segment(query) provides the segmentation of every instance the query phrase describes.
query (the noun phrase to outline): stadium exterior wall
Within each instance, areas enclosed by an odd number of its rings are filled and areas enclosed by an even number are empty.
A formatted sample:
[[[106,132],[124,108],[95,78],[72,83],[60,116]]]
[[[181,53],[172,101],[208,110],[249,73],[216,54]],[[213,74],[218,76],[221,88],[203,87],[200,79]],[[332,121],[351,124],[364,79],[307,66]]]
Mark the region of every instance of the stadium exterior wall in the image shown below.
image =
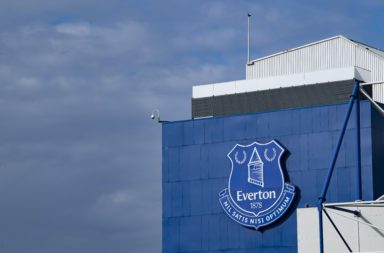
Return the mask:
[[[345,113],[347,107],[345,103],[337,104],[236,115],[164,123],[162,127],[163,135],[162,155],[163,159],[162,171],[163,197],[163,252],[232,252],[243,253],[258,249],[264,252],[273,252],[286,253],[297,252],[296,208],[301,208],[308,204],[312,207],[316,205]],[[270,226],[258,231],[241,226],[226,216],[219,202],[219,192],[228,185],[228,179],[231,169],[231,163],[226,156],[235,144],[249,144],[255,141],[264,143],[274,139],[279,142],[287,151],[282,161],[286,181],[295,185],[297,190],[294,203],[282,219]],[[372,177],[378,173],[378,168],[384,165],[382,151],[373,149],[380,148],[380,140],[372,140],[372,138],[383,138],[384,124],[379,120],[368,101],[361,101],[361,127],[363,198],[368,201],[383,193],[383,187]],[[356,152],[355,147],[354,114],[352,114],[339,155],[327,198],[327,202],[346,202],[355,200],[356,185],[355,174],[355,162]],[[376,164],[373,170],[373,160]]]

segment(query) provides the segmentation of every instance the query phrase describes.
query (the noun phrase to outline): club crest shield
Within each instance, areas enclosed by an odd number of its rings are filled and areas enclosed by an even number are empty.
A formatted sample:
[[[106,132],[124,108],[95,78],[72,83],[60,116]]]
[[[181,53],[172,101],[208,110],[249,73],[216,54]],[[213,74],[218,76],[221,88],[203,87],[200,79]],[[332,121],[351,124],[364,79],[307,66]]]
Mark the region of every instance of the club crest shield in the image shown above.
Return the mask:
[[[295,193],[295,187],[285,182],[284,175],[281,166],[281,157],[285,150],[274,140],[264,144],[255,142],[249,145],[244,145],[236,144],[227,155],[232,164],[231,172],[229,178],[228,187],[220,192],[220,202],[224,210],[228,216],[240,224],[257,229],[270,224],[277,220],[287,211],[293,200]]]

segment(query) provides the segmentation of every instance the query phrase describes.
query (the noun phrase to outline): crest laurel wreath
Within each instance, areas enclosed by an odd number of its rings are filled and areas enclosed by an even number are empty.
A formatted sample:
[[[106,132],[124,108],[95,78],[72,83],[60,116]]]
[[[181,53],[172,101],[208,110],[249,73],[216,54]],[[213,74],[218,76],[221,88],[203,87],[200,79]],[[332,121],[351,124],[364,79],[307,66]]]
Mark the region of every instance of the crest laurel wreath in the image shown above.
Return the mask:
[[[265,149],[264,154],[265,159],[270,162],[274,160],[276,156],[276,149],[274,148],[272,148],[273,152],[273,154],[272,158],[268,157],[267,152],[268,154],[268,149]]]
[[[247,155],[245,151],[244,150],[242,151],[243,155],[243,159],[240,161],[238,158],[238,152],[235,153],[235,159],[238,164],[243,164],[245,161],[247,157]]]

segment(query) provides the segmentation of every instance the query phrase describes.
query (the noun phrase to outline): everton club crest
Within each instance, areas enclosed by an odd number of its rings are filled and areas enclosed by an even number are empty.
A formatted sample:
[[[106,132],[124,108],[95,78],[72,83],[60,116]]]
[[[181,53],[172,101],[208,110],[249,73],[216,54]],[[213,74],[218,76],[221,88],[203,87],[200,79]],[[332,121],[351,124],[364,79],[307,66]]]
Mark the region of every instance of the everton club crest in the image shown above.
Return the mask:
[[[284,214],[292,203],[295,193],[295,187],[285,182],[283,173],[280,162],[281,157],[285,149],[278,144],[274,139],[271,142],[263,144],[255,142],[246,146],[238,144],[234,146],[227,156],[232,164],[231,173],[229,177],[228,187],[220,192],[220,202],[224,210],[228,216],[237,222],[245,226],[257,229],[261,227],[266,226],[274,222]]]

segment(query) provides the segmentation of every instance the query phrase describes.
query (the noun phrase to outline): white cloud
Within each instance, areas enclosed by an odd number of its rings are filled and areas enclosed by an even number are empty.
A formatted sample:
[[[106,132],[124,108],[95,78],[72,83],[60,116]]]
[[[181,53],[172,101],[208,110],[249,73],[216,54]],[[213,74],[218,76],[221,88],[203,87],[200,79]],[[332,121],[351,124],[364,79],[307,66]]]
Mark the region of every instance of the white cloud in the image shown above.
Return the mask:
[[[69,35],[81,36],[85,36],[90,34],[91,33],[89,24],[85,23],[71,24],[73,23],[63,23],[65,24],[60,24],[56,26],[56,30],[57,32]]]
[[[39,87],[41,82],[39,82],[39,80],[33,77],[23,77],[19,79],[17,83],[18,87],[19,88],[24,89],[22,88],[31,89]]]

